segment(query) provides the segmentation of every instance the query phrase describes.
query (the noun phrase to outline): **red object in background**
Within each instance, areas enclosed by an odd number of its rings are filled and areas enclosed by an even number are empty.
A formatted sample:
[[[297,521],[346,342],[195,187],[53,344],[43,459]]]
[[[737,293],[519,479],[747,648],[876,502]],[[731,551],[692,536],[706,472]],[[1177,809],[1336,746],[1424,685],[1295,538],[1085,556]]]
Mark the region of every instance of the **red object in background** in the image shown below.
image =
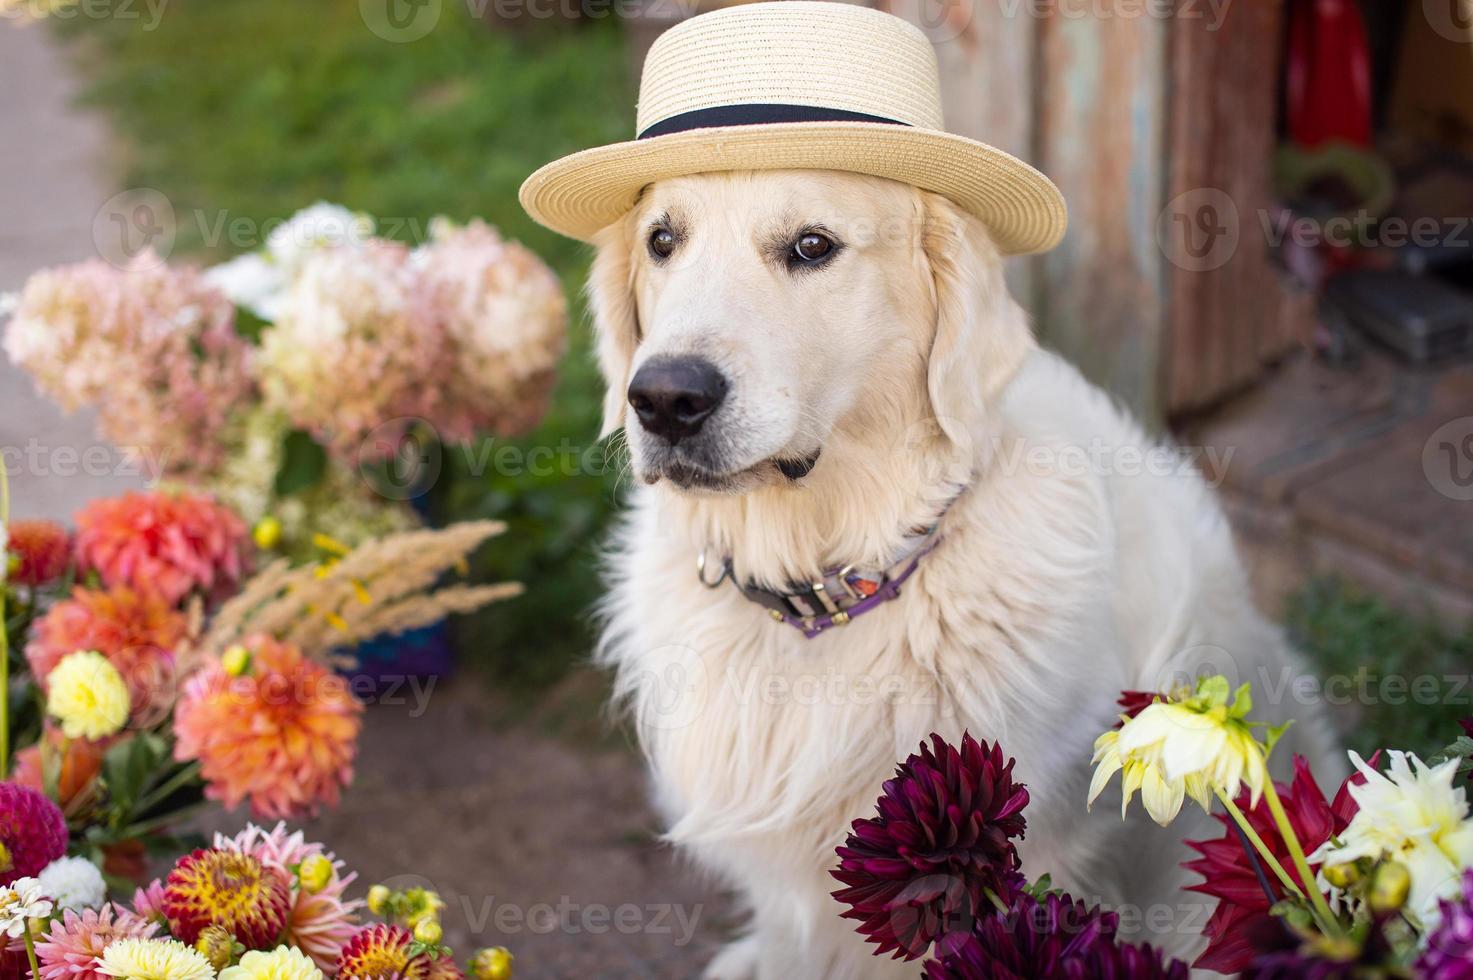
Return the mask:
[[[1295,0],[1290,15],[1285,92],[1286,115],[1289,139],[1298,146],[1310,149],[1335,140],[1358,146],[1371,145],[1371,93],[1370,60],[1364,24],[1355,0]]]

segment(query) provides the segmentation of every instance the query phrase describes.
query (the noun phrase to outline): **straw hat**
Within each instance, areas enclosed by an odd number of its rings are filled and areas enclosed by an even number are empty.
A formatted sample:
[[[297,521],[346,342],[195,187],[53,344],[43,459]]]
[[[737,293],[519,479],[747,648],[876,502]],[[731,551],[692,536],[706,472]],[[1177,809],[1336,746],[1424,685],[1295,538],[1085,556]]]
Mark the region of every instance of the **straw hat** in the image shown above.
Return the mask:
[[[689,19],[662,34],[650,49],[642,75],[635,140],[578,152],[542,167],[523,184],[519,199],[532,218],[556,231],[584,242],[632,208],[642,187],[661,179],[690,174],[739,170],[830,169],[888,178],[942,194],[987,223],[1005,254],[1045,252],[1060,241],[1068,220],[1060,191],[1043,175],[1005,151],[944,131],[936,56],[923,32],[899,18],[864,7],[818,0],[786,0],[729,7]]]

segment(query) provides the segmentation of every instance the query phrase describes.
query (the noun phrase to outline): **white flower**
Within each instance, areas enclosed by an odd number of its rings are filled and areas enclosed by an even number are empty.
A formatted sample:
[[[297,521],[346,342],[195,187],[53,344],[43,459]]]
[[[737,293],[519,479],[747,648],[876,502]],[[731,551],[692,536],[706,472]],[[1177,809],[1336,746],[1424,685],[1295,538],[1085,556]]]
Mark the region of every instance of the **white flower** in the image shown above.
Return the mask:
[[[1431,768],[1413,754],[1392,751],[1388,774],[1379,773],[1352,751],[1349,757],[1365,781],[1351,784],[1349,790],[1359,809],[1339,839],[1326,842],[1308,860],[1333,865],[1345,864],[1364,857],[1394,859],[1407,866],[1412,880],[1406,908],[1427,929],[1433,929],[1440,919],[1439,900],[1460,895],[1462,871],[1473,865],[1473,827],[1464,788],[1453,785],[1460,759],[1453,759]]]
[[[61,857],[48,865],[37,875],[43,892],[52,897],[60,909],[100,908],[106,898],[106,884],[100,871],[94,864],[82,857]]]
[[[294,277],[302,262],[312,253],[340,247],[361,245],[372,236],[375,228],[372,218],[365,214],[354,212],[340,205],[318,202],[299,211],[285,223],[272,230],[267,239],[266,249],[273,261],[284,270],[289,279]]]
[[[289,284],[288,278],[282,266],[259,254],[252,253],[240,256],[207,269],[204,274],[206,281],[222,291],[234,304],[248,309],[263,320],[273,322],[280,316]]]
[[[1251,698],[1245,685],[1230,700],[1226,679],[1216,676],[1202,680],[1193,693],[1178,695],[1176,700],[1158,700],[1124,721],[1119,730],[1105,732],[1096,740],[1093,762],[1097,765],[1087,799],[1092,804],[1117,771],[1122,773],[1122,817],[1136,791],[1140,789],[1146,810],[1159,825],[1168,825],[1178,814],[1187,796],[1209,811],[1216,792],[1232,800],[1246,784],[1255,806],[1268,780],[1264,752],[1244,718],[1251,709]]]
[[[26,932],[29,919],[45,918],[51,914],[54,905],[45,895],[37,878],[23,877],[0,889],[0,933],[12,939],[19,938]]]

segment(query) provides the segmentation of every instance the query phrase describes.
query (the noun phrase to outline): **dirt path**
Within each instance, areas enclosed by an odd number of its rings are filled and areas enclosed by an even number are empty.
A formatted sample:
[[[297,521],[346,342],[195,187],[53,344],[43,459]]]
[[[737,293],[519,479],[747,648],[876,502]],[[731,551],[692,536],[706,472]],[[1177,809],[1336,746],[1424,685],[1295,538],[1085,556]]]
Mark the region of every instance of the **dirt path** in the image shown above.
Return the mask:
[[[30,273],[49,265],[95,257],[94,219],[113,193],[105,174],[109,148],[104,121],[73,107],[78,90],[62,52],[43,25],[16,26],[12,20],[0,19],[0,146],[5,146],[5,175],[0,190],[0,293],[18,290]],[[57,407],[34,392],[31,381],[0,355],[0,447],[10,473],[13,517],[67,517],[86,500],[143,485],[141,472],[95,434],[91,415],[82,413],[65,418]]]

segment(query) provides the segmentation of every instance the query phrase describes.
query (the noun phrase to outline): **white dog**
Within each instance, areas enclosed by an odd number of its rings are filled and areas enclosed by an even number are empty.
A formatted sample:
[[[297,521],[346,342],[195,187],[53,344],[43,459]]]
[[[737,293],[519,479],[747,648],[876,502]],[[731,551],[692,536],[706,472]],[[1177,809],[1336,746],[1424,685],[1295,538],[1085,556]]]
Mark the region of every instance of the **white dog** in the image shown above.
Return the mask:
[[[713,977],[914,977],[918,966],[875,958],[831,896],[836,849],[854,819],[871,815],[882,783],[931,731],[956,741],[964,731],[1002,745],[1031,791],[1023,867],[1090,901],[1126,907],[1125,932],[1190,955],[1211,905],[1184,892],[1182,836],[1217,836],[1189,810],[1167,832],[1107,801],[1086,812],[1092,740],[1113,724],[1120,690],[1165,688],[1206,670],[1253,682],[1263,720],[1302,716],[1275,760],[1299,750],[1333,774],[1322,733],[1282,696],[1299,667],[1279,632],[1254,611],[1225,519],[1199,475],[1167,453],[1070,365],[1038,347],[1005,285],[999,253],[985,225],[941,196],[879,177],[810,170],[687,175],[653,182],[626,216],[601,232],[591,285],[607,394],[605,431],[624,426],[637,487],[615,551],[602,660],[616,669],[618,692],[631,704],[671,840],[737,890],[751,908],[750,932],[711,964]],[[890,569],[915,564],[896,597],[811,638],[731,585],[787,592],[838,565]]]

